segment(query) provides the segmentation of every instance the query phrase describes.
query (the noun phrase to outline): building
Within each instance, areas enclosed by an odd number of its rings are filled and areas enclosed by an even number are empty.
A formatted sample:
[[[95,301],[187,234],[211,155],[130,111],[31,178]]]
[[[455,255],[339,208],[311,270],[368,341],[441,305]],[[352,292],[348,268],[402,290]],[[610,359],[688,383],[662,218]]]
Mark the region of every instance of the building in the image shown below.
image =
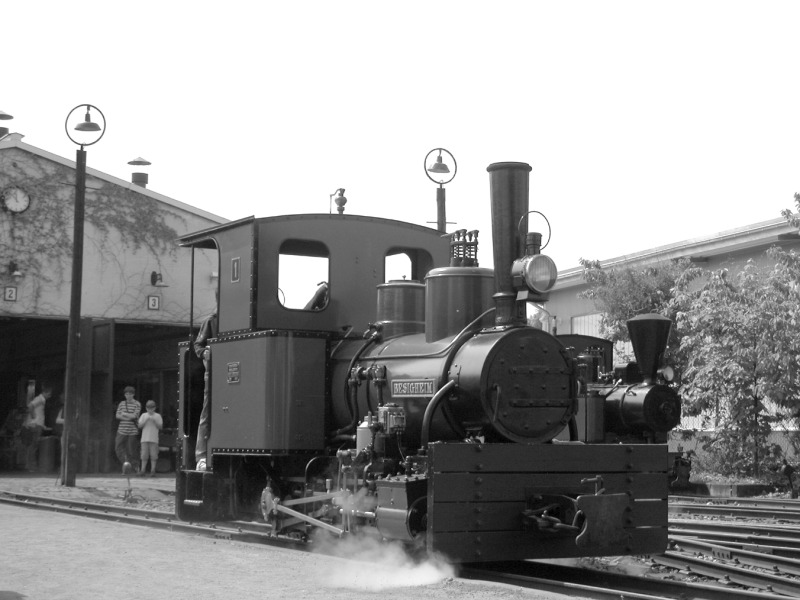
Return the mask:
[[[787,249],[800,249],[800,234],[781,217],[775,219],[690,240],[682,241],[620,257],[600,261],[603,268],[626,267],[638,268],[651,264],[671,260],[688,259],[711,271],[725,267],[733,271],[741,269],[748,260],[753,259],[760,262],[766,261],[765,250],[774,245],[779,245]],[[578,334],[599,336],[600,315],[592,301],[579,298],[578,294],[587,288],[582,275],[582,266],[559,272],[557,281],[545,308],[549,313],[549,324],[557,334]]]
[[[116,406],[126,385],[134,385],[140,402],[155,399],[168,431],[176,425],[177,377],[177,343],[191,338],[190,321],[196,324],[213,309],[217,262],[215,254],[191,253],[175,244],[179,236],[226,222],[225,219],[148,190],[140,177],[136,185],[87,168],[86,201],[80,335],[78,355],[78,438],[87,441],[79,451],[78,472],[115,471],[119,468],[113,453]],[[4,295],[0,308],[0,439],[0,469],[19,466],[19,441],[15,434],[29,398],[47,384],[55,391],[46,411],[46,425],[54,428],[65,377],[67,330],[70,305],[76,163],[23,142],[20,133],[0,133],[0,286]],[[190,307],[190,271],[193,264],[197,281],[207,285],[194,307]]]

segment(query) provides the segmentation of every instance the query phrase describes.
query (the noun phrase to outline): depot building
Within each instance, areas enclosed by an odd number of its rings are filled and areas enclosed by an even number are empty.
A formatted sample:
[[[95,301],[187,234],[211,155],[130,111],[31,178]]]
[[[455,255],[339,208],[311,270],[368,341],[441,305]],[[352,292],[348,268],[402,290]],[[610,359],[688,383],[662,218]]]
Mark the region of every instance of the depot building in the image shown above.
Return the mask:
[[[177,343],[191,339],[195,325],[213,310],[217,272],[216,257],[177,247],[177,237],[226,222],[221,218],[147,189],[147,174],[133,173],[136,184],[87,168],[86,182],[80,332],[77,355],[76,437],[79,441],[77,472],[119,472],[114,450],[116,404],[124,399],[123,388],[132,385],[141,404],[153,399],[165,423],[161,439],[167,455],[174,449],[174,433],[177,422]],[[71,293],[76,163],[23,142],[23,136],[0,128],[0,394],[0,470],[20,469],[25,462],[19,434],[28,401],[45,386],[54,390],[45,412],[46,431],[40,447],[39,470],[58,471],[59,453],[57,417],[63,400]],[[191,268],[195,273],[195,305],[190,307]]]

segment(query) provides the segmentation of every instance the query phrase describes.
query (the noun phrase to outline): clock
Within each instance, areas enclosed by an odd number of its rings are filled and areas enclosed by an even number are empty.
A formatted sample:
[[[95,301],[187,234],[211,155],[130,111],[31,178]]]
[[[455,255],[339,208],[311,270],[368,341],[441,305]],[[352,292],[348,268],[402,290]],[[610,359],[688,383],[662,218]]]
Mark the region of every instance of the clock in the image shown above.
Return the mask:
[[[11,187],[3,191],[2,198],[3,207],[8,211],[12,213],[21,213],[28,209],[30,202],[30,197],[28,193],[21,189],[16,187]]]

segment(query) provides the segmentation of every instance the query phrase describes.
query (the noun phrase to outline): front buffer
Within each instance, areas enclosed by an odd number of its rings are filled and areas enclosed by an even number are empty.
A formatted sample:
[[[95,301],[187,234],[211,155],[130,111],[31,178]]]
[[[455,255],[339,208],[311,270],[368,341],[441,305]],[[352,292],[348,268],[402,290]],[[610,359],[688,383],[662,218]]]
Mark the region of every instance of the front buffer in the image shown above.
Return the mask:
[[[666,473],[667,449],[666,445],[619,445],[547,444],[541,445],[434,443],[429,446],[428,468],[427,545],[429,551],[443,554],[452,562],[478,562],[528,559],[661,553],[667,546],[668,489]]]

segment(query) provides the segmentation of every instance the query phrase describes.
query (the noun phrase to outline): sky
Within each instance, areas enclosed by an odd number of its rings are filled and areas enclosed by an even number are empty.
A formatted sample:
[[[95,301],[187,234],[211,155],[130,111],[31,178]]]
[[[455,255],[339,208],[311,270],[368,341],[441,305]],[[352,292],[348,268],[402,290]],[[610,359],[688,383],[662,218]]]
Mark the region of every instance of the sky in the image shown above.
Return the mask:
[[[134,168],[126,163],[140,156],[150,161],[148,189],[229,219],[330,211],[330,194],[345,187],[346,212],[403,220],[436,227],[436,185],[426,176],[424,158],[434,148],[445,148],[456,158],[458,171],[446,188],[448,229],[480,229],[480,265],[491,266],[488,164],[512,160],[531,164],[530,207],[547,217],[532,216],[530,229],[544,232],[547,253],[561,270],[577,267],[581,258],[603,260],[780,217],[800,188],[800,3],[777,1],[506,1],[306,2],[171,0],[134,2],[32,0],[4,4],[0,109],[15,118],[1,123],[33,146],[73,160],[76,148],[65,133],[65,121],[72,108],[87,103],[99,107],[106,119],[106,134],[87,150],[89,167],[129,181]]]

